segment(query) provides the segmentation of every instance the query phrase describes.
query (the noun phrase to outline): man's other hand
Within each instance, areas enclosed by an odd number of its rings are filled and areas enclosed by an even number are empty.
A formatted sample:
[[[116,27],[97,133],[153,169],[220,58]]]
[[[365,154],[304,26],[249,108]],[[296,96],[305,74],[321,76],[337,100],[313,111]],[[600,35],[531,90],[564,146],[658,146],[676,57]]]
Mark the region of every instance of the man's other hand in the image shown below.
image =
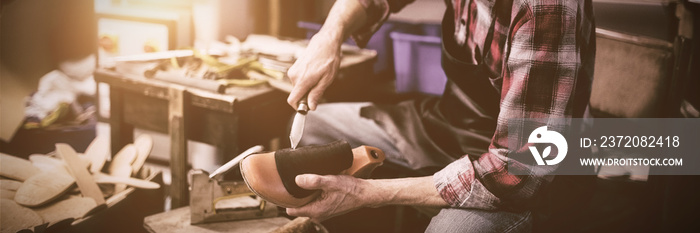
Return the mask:
[[[365,206],[365,202],[371,198],[362,197],[365,187],[365,181],[351,176],[343,175],[331,175],[323,176],[311,174],[304,174],[296,177],[295,180],[298,186],[310,190],[321,190],[321,193],[317,199],[304,206],[296,208],[287,208],[287,214],[294,216],[305,216],[310,218],[315,222],[320,222],[335,216],[343,214],[359,208]]]

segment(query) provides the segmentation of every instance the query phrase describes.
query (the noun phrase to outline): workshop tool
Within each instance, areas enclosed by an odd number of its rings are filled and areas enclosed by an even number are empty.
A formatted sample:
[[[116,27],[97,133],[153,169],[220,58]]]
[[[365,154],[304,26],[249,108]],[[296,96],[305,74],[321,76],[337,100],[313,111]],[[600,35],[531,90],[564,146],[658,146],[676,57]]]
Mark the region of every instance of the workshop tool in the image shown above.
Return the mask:
[[[206,171],[196,170],[191,173],[192,185],[190,192],[191,224],[197,224],[226,221],[276,217],[278,213],[276,205],[272,204],[260,199],[253,199],[254,194],[248,188],[243,181],[219,181],[215,179],[210,179],[209,175]],[[235,206],[228,206],[221,205],[227,201],[231,201],[241,203],[252,203]]]
[[[210,175],[206,171],[200,170],[195,170],[190,174],[192,182],[190,193],[191,224],[197,224],[215,222],[262,218],[277,217],[277,206],[259,198],[255,199],[254,195],[242,181],[223,181],[219,180],[220,176],[233,169],[238,167],[240,161],[244,158],[251,154],[261,152],[264,148],[259,145],[250,148],[238,155],[228,162],[216,170]],[[236,204],[226,206],[227,203],[234,203]]]
[[[272,87],[285,92],[290,93],[293,87],[291,83],[282,79],[278,79],[266,74],[260,73],[259,71],[253,70],[247,70],[246,72],[245,70],[245,75],[251,79],[256,80],[265,80]]]
[[[64,160],[68,166],[69,170],[74,177],[77,184],[83,196],[93,198],[98,206],[105,203],[105,200],[103,194],[95,181],[93,177],[80,161],[76,152],[70,145],[62,143],[56,143],[56,151]]]
[[[145,62],[157,60],[161,60],[173,58],[178,58],[189,57],[194,55],[194,50],[188,49],[181,50],[173,50],[165,51],[150,53],[146,53],[131,55],[119,56],[112,58],[117,62]]]
[[[250,155],[241,161],[240,169],[245,182],[255,194],[270,202],[283,207],[297,207],[302,206],[310,202],[320,194],[319,190],[309,190],[303,189],[296,185],[295,179],[297,175],[304,174],[335,175],[339,174],[350,175],[361,178],[367,178],[376,167],[381,165],[385,157],[383,152],[378,148],[367,146],[361,146],[351,149],[349,143],[342,141],[337,141],[326,145],[302,147],[297,149],[285,149],[273,152]]]
[[[308,112],[309,108],[307,104],[307,96],[305,95],[299,102],[294,119],[292,125],[289,138],[290,138],[291,146],[292,149],[296,149],[303,135],[304,127],[305,125],[306,115]]]

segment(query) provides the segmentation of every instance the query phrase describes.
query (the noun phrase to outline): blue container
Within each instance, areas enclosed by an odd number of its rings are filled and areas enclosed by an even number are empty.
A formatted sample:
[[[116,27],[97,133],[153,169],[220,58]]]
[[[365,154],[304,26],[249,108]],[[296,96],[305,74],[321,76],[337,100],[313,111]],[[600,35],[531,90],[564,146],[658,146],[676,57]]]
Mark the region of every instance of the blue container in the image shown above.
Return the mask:
[[[406,34],[399,32],[392,32],[390,35],[393,41],[394,64],[396,77],[396,93],[404,93],[415,92],[439,96],[443,94],[447,78],[441,66],[441,40],[439,36]]]

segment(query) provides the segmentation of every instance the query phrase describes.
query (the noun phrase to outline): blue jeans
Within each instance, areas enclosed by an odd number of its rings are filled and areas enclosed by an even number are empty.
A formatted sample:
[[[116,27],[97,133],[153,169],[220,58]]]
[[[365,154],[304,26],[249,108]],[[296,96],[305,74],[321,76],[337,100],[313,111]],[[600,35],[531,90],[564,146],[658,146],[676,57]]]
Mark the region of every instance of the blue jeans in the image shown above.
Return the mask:
[[[398,149],[394,146],[394,142],[385,131],[372,120],[360,116],[360,109],[371,103],[331,103],[318,105],[317,110],[308,112],[303,136],[299,144],[301,146],[326,144],[341,139],[347,141],[353,148],[358,146],[365,145],[376,147],[382,150],[385,154],[388,161],[408,168],[406,160],[400,156]]]
[[[492,232],[498,233],[517,232],[532,232],[532,219],[531,212],[516,213],[500,211],[491,211],[472,209],[465,209],[447,208],[441,210],[437,216],[433,217],[426,231],[427,232],[477,232],[481,233]]]

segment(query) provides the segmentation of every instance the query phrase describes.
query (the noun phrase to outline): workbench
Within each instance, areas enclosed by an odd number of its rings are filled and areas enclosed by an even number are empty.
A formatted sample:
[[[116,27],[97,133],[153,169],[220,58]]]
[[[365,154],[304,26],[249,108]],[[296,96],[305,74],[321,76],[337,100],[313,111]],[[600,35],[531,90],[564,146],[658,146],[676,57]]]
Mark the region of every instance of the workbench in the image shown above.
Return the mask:
[[[147,231],[154,233],[203,233],[226,232],[233,233],[242,232],[270,232],[290,222],[290,220],[284,217],[280,217],[256,219],[210,223],[195,225],[190,225],[190,207],[183,207],[169,211],[149,216],[144,219],[144,226]]]
[[[188,187],[186,174],[188,170],[187,140],[193,140],[213,145],[220,149],[226,160],[230,159],[241,151],[252,146],[268,142],[272,139],[283,137],[294,110],[286,103],[287,93],[266,85],[251,87],[230,87],[222,94],[154,79],[145,78],[143,75],[100,68],[95,73],[95,82],[108,84],[110,88],[110,118],[112,155],[116,154],[123,146],[133,142],[133,132],[135,127],[169,134],[171,153],[170,164],[172,179],[170,190],[172,208],[186,206],[188,202]],[[337,81],[346,82],[357,77],[361,82],[371,75],[371,67],[376,57],[376,51],[358,49],[353,53],[344,53]]]

